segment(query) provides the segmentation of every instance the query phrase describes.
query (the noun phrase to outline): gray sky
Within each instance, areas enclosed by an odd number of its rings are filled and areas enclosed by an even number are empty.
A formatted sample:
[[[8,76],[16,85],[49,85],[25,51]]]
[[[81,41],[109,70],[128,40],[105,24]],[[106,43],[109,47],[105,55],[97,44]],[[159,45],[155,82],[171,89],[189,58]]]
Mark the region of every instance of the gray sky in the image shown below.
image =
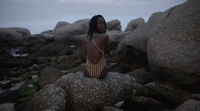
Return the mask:
[[[0,28],[17,27],[22,27],[26,28],[30,30],[31,34],[38,34],[44,31],[49,30],[53,30],[56,25],[58,21],[65,21],[69,23],[72,23],[78,20],[83,19],[89,19],[93,16],[97,14],[103,15],[107,22],[116,19],[121,20],[122,30],[124,30],[129,22],[134,19],[141,17],[147,22],[148,19],[153,13],[161,11],[162,12],[176,5],[181,4],[188,0],[0,0]]]

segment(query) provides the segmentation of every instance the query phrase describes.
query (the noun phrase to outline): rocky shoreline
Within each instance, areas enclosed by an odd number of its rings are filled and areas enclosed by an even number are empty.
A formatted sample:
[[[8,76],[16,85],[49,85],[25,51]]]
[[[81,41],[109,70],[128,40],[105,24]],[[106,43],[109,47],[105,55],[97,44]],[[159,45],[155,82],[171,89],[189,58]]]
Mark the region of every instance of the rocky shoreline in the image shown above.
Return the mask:
[[[83,56],[82,43],[87,34],[89,19],[80,20],[72,24],[65,22],[58,22],[54,29],[42,32],[41,34],[31,35],[28,29],[24,28],[0,28],[0,111],[52,111],[134,111],[199,111],[200,109],[200,26],[200,10],[199,12],[200,1],[196,0],[189,0],[182,4],[171,8],[163,12],[159,12],[152,14],[147,23],[141,18],[130,21],[125,31],[121,31],[120,21],[114,20],[107,23],[107,33],[110,37],[108,45],[108,50],[105,56],[109,73],[107,77],[101,80],[94,78],[90,78],[84,77],[83,72],[85,65],[85,60]]]

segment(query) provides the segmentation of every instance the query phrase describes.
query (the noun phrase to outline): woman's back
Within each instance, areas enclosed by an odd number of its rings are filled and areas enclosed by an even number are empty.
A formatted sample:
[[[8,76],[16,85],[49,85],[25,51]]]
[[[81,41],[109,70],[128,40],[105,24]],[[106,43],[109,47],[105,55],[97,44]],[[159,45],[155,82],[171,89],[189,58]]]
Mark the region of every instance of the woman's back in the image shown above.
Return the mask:
[[[107,69],[105,60],[104,55],[104,51],[106,50],[107,44],[109,38],[108,35],[104,34],[97,34],[91,39],[89,39],[89,36],[85,42],[84,41],[85,56],[87,60],[86,63],[85,75],[89,77],[91,77],[104,78],[107,74]]]
[[[102,54],[104,54],[100,51],[105,51],[106,49],[106,39],[109,39],[106,37],[109,37],[105,34],[97,34],[94,38],[94,40],[93,38],[94,44],[91,40],[91,43],[89,38],[88,36],[85,44],[87,45],[87,46],[85,50],[86,50],[86,56],[88,57],[89,61],[90,61],[95,64],[99,62],[99,61],[102,57]],[[87,44],[88,42],[88,46]]]

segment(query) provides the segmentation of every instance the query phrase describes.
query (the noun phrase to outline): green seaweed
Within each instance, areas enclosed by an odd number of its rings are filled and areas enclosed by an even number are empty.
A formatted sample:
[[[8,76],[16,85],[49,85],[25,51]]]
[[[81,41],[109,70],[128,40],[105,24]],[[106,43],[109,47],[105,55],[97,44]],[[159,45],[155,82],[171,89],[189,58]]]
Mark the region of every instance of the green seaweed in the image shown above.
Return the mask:
[[[29,98],[25,97],[26,98],[21,98],[16,101],[15,106],[15,111],[21,111],[25,106],[29,100]]]
[[[73,68],[67,71],[66,74],[71,73],[75,73],[79,71],[80,69],[76,67],[74,68]]]
[[[29,72],[28,75],[38,75],[40,72],[40,70],[36,70]]]

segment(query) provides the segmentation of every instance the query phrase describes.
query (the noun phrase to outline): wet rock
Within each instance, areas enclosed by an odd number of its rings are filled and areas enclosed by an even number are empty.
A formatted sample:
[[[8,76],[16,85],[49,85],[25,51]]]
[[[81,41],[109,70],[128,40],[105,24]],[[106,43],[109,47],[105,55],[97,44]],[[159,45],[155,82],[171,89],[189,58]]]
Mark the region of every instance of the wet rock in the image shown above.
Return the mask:
[[[153,81],[151,72],[150,71],[147,67],[143,67],[139,69],[136,69],[135,71],[128,73],[128,74],[136,79],[138,83],[142,84],[146,84]]]
[[[0,83],[0,87],[3,89],[9,89],[11,86],[11,82],[8,82],[4,84]]]
[[[36,58],[32,58],[30,59],[29,59],[26,61],[22,63],[22,67],[24,68],[28,68],[32,66],[33,64],[37,64],[38,63],[38,59]]]
[[[141,111],[163,111],[163,107],[161,103],[158,101],[150,98],[146,98],[141,96],[142,97],[136,97],[132,96],[130,97],[126,100],[125,100],[123,104],[120,108],[124,110],[125,111],[134,111],[132,110]]]
[[[19,70],[16,71],[15,69],[12,69],[8,72],[10,73],[6,76],[13,77],[18,77],[22,75],[23,75],[21,71]]]
[[[116,63],[112,63],[107,66],[109,67],[107,67],[109,72],[114,72],[125,73],[126,71],[126,69],[125,69],[120,66],[118,66],[120,65]]]
[[[32,54],[35,52],[36,52],[42,48],[43,47],[49,44],[50,43],[45,42],[47,41],[41,41],[43,42],[35,43],[27,47],[28,52]],[[31,43],[30,42],[30,44],[31,44]]]
[[[139,68],[143,67],[147,67],[148,65],[148,61],[147,57],[148,59],[147,53],[143,52],[140,50],[129,45],[126,45],[123,41],[128,37],[125,37],[122,42],[120,42],[117,48],[116,55],[116,59],[115,59],[119,64],[120,66],[129,70],[129,71],[133,71]],[[131,42],[130,40],[129,42]]]
[[[76,50],[73,54],[69,56],[65,56],[61,57],[58,61],[59,65],[59,69],[63,70],[67,70],[72,68],[73,67],[79,66],[80,64],[84,62],[83,59],[83,52],[81,48],[80,48]]]
[[[47,57],[52,56],[57,56],[59,51],[60,51],[66,48],[67,47],[64,43],[60,42],[54,42],[44,45],[34,52],[33,51],[33,55],[40,57],[43,56],[41,57],[49,56]]]
[[[15,103],[20,97],[19,90],[15,90],[11,91],[7,91],[3,93],[0,94],[0,99],[1,97],[0,101],[0,105],[2,103]]]
[[[58,52],[63,50],[64,48],[65,50],[66,45],[64,43],[60,43],[58,44],[57,44],[50,48],[50,51],[53,52]]]
[[[191,98],[195,100],[196,100],[200,101],[200,94],[192,94]]]
[[[33,35],[30,37],[28,37],[24,38],[23,42],[23,46],[27,47],[30,46],[40,43],[40,42],[44,40],[42,38],[39,34],[37,35]]]
[[[6,51],[6,49],[1,49],[0,52],[0,61],[6,61],[14,58],[11,54]],[[3,65],[2,63],[1,67]],[[1,64],[1,63],[0,62],[0,64]]]
[[[114,105],[115,107],[120,108],[124,102],[125,101],[121,101],[115,104]]]
[[[24,81],[14,84],[14,86],[9,89],[12,91],[17,90],[21,91],[20,87],[25,83],[27,82],[25,81]]]
[[[174,110],[172,111],[199,111],[200,109],[200,101],[196,101],[196,100],[191,99],[187,101],[182,104],[183,105],[177,106],[179,107]]]
[[[188,93],[181,90],[175,89],[169,87],[161,86],[148,86],[144,85],[146,86],[142,87],[136,91],[135,96],[139,96],[137,97],[143,96],[149,98],[153,98],[151,99],[157,100],[163,104],[164,109],[173,109],[184,103],[186,101],[190,99],[191,97],[189,93],[188,95]]]
[[[110,106],[104,106],[102,111],[124,111],[117,108]]]
[[[46,38],[50,38],[54,37],[53,32],[52,30],[46,30],[48,31],[43,31],[40,35],[44,36]]]

